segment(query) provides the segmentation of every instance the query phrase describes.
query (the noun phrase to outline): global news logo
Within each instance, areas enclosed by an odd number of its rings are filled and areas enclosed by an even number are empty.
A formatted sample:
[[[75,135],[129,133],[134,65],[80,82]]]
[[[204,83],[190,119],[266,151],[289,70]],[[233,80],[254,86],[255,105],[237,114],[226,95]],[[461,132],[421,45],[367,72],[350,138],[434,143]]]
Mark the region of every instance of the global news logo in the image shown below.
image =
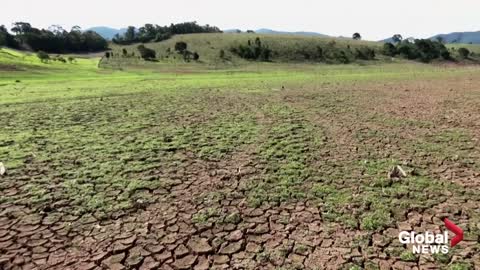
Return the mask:
[[[437,233],[437,234],[428,231],[423,233],[417,233],[413,231],[401,231],[399,234],[399,241],[403,244],[412,244],[412,253],[417,254],[436,254],[441,253],[446,254],[449,252],[449,248],[453,247],[463,240],[463,230],[452,222],[446,218],[443,220],[447,229],[455,235],[449,243],[449,236],[448,231],[445,230],[443,233]]]

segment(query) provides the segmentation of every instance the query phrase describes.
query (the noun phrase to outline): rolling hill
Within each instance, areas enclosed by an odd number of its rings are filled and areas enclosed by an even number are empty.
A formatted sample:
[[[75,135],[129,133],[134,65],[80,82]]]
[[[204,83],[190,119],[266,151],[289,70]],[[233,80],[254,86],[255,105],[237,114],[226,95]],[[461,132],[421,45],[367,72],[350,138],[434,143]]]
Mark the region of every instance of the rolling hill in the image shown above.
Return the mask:
[[[162,62],[176,62],[180,63],[184,61],[174,50],[175,44],[180,41],[188,43],[188,50],[192,52],[197,52],[200,56],[200,62],[208,64],[239,64],[248,62],[231,52],[231,48],[247,44],[249,40],[253,42],[257,37],[260,38],[262,44],[268,46],[273,52],[271,56],[271,60],[277,62],[307,62],[314,61],[310,58],[319,52],[319,48],[333,48],[353,51],[357,48],[368,46],[375,49],[380,49],[382,44],[378,42],[362,41],[357,40],[314,36],[275,34],[243,33],[239,34],[227,33],[213,33],[209,34],[194,34],[176,35],[166,41],[145,44],[145,46],[155,50],[158,59]],[[124,47],[130,55],[133,53],[138,56],[137,44],[133,44],[128,46],[112,45],[113,53],[117,55],[122,55]],[[223,60],[220,56],[222,50],[224,55]]]

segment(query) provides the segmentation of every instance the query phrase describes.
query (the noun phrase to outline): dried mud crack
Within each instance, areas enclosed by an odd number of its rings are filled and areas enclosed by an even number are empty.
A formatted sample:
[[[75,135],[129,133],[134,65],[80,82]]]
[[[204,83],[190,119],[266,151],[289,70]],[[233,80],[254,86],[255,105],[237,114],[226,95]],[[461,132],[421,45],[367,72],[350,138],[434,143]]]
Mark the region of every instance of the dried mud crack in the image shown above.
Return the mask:
[[[460,265],[472,270],[480,267],[480,191],[480,151],[478,125],[479,115],[478,83],[463,84],[445,79],[429,82],[408,81],[393,85],[376,83],[316,86],[263,93],[207,92],[143,97],[113,98],[109,104],[102,101],[81,101],[63,104],[65,112],[57,118],[69,132],[56,134],[42,125],[42,112],[55,115],[56,109],[31,105],[32,115],[16,115],[11,111],[7,130],[15,143],[0,138],[1,157],[17,157],[23,161],[0,178],[0,269],[379,269],[440,269]],[[447,255],[416,255],[398,241],[398,232],[407,230],[440,232],[443,228],[442,217],[450,217],[465,230],[465,240]],[[402,165],[408,176],[397,181],[387,177],[392,165]],[[456,95],[448,89],[461,87],[466,95]],[[29,136],[21,135],[33,126],[36,131]],[[129,111],[118,116],[120,110]]]

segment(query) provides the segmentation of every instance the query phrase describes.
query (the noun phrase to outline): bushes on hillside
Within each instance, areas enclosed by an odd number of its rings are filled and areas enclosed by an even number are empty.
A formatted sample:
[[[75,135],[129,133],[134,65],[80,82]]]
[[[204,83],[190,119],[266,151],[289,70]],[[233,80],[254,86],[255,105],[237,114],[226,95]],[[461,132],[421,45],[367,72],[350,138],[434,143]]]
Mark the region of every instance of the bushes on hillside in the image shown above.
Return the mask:
[[[241,44],[236,47],[234,47],[230,48],[231,52],[237,55],[242,58],[250,60],[269,61],[272,53],[272,50],[267,46],[262,44],[261,40],[257,37],[253,43],[249,40],[248,41],[247,45]]]
[[[382,52],[386,55],[391,56],[395,56],[399,55],[405,58],[412,60],[419,60],[423,62],[431,62],[432,60],[439,59],[450,60],[451,58],[450,53],[443,43],[438,41],[434,41],[427,39],[417,39],[412,42],[408,40],[401,41],[394,45],[390,43],[385,43]]]
[[[374,60],[375,58],[375,51],[372,49],[368,47],[364,46],[365,47],[356,48],[355,51],[355,57],[356,59],[365,60]]]
[[[240,44],[232,47],[230,51],[240,57],[248,60],[271,61],[271,57],[276,57],[290,61],[307,61],[333,63],[341,63],[345,64],[353,62],[356,60],[374,60],[376,55],[375,49],[365,46],[352,49],[348,46],[338,46],[336,41],[332,40],[323,46],[305,43],[287,47],[281,49],[281,51],[273,51],[270,47],[265,44],[264,45],[258,37],[253,43],[250,39],[246,44]]]

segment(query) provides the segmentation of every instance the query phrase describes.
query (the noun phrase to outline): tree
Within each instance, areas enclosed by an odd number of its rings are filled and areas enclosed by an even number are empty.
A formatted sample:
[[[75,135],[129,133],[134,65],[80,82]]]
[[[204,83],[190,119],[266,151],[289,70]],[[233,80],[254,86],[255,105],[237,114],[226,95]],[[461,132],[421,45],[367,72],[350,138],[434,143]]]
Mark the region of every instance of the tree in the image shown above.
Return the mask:
[[[136,40],[136,31],[134,26],[128,26],[128,27],[124,35],[125,41],[128,42],[135,42]]]
[[[402,41],[403,39],[402,35],[398,34],[396,34],[392,36],[392,39],[394,43],[398,43]]]
[[[458,52],[461,58],[462,57],[463,59],[467,59],[469,57],[470,53],[470,51],[466,48],[462,47],[458,49]]]
[[[0,47],[3,46],[9,47],[12,48],[17,48],[18,46],[18,44],[15,39],[14,36],[9,33],[5,26],[1,25],[0,26]]]
[[[357,32],[353,34],[352,37],[354,40],[361,40],[361,36],[360,33]]]
[[[23,35],[32,31],[32,27],[30,23],[22,22],[15,22],[14,24],[13,22],[13,26],[11,30],[13,32],[17,35]]]
[[[84,46],[83,51],[87,51],[91,52],[98,51],[106,50],[108,47],[108,42],[102,37],[97,33],[93,31],[87,31],[83,33]]]
[[[174,47],[176,51],[180,53],[184,53],[187,49],[188,46],[186,42],[180,41],[181,42],[176,42]]]

